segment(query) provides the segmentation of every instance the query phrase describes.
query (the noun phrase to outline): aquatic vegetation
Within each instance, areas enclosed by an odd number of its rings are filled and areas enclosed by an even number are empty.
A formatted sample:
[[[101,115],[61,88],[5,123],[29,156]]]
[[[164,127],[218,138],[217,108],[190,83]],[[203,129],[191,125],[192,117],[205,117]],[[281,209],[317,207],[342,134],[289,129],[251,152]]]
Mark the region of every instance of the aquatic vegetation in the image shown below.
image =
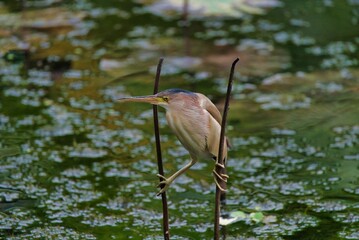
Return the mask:
[[[62,1],[26,1],[25,5],[9,1],[0,4],[0,113],[0,238],[13,239],[153,239],[161,238],[161,203],[155,196],[157,181],[151,108],[145,105],[127,106],[115,104],[118,98],[131,95],[143,95],[152,93],[154,66],[160,56],[165,56],[161,88],[178,87],[205,93],[221,108],[229,64],[236,56],[241,58],[234,85],[227,132],[232,146],[228,159],[229,190],[224,212],[236,219],[224,228],[228,239],[301,239],[323,232],[323,239],[358,239],[358,133],[358,93],[359,75],[356,1],[242,1],[240,9],[217,8],[214,4],[205,8],[203,13],[218,16],[208,19],[199,14],[189,19],[190,55],[185,54],[183,34],[185,25],[180,19],[179,5],[166,16],[157,5],[168,6],[162,1],[99,1],[87,0],[74,2]],[[214,187],[211,172],[214,165],[209,161],[200,161],[185,175],[180,177],[169,191],[170,221],[173,239],[208,239],[212,237],[212,211]],[[167,128],[164,111],[159,113],[165,172],[172,172],[188,161],[188,154]]]

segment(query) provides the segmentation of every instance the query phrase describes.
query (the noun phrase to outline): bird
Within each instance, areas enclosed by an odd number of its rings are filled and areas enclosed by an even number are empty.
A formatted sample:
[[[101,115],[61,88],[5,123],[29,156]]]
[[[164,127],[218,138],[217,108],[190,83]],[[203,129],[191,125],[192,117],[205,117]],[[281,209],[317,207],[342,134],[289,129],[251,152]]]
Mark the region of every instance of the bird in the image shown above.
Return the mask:
[[[209,98],[202,94],[181,89],[174,88],[165,90],[153,95],[129,97],[122,97],[117,100],[121,102],[141,102],[148,103],[162,107],[166,110],[166,116],[167,122],[170,128],[184,147],[189,153],[191,161],[182,168],[167,178],[162,175],[156,174],[161,180],[157,187],[161,188],[157,195],[159,195],[166,191],[173,181],[189,169],[200,159],[213,159],[215,162],[215,167],[213,171],[215,183],[222,192],[226,192],[223,182],[226,183],[229,176],[225,173],[225,168],[229,144],[226,137],[225,137],[222,155],[224,164],[219,163],[217,156],[219,152],[219,147],[222,117],[219,111]],[[220,167],[224,171],[216,172],[216,166]],[[223,180],[222,185],[219,183]]]

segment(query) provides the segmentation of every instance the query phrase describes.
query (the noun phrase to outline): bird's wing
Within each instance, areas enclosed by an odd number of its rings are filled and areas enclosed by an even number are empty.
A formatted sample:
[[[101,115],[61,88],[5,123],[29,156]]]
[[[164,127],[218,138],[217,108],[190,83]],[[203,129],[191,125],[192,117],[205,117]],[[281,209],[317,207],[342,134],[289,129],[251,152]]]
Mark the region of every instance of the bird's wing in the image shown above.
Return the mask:
[[[211,100],[209,99],[204,95],[200,93],[195,93],[200,96],[199,97],[200,106],[208,111],[210,114],[219,124],[221,127],[222,121],[222,117],[217,107],[213,104]],[[228,147],[231,148],[231,145],[228,138],[226,137],[225,136],[225,141]]]
[[[215,105],[204,95],[199,93],[196,94],[199,95],[199,102],[201,107],[207,110],[214,119],[221,125],[222,119],[222,117],[219,111]]]

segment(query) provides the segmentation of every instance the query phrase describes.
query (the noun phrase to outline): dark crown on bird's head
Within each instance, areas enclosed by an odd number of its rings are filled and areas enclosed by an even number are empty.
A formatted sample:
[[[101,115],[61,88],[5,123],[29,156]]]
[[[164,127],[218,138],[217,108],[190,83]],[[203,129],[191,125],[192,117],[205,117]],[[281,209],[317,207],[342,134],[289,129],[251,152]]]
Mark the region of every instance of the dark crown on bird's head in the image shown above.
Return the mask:
[[[157,96],[162,98],[163,101],[168,103],[173,102],[177,102],[181,101],[182,102],[183,100],[196,98],[197,96],[196,94],[190,91],[185,90],[181,89],[173,88],[174,89],[169,89],[162,91],[157,94]]]
[[[163,95],[168,94],[168,95],[172,94],[183,93],[187,94],[191,94],[191,95],[195,93],[192,92],[187,90],[176,88],[171,88],[173,89],[168,89],[161,92],[159,94]]]

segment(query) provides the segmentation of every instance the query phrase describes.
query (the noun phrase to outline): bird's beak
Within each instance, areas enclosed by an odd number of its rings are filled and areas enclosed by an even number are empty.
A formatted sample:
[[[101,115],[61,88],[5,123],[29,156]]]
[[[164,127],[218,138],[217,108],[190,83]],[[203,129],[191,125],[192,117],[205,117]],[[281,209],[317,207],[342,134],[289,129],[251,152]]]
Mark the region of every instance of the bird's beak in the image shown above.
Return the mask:
[[[119,98],[118,101],[123,102],[143,102],[152,104],[157,105],[161,105],[159,104],[164,103],[166,102],[162,98],[155,95],[149,95],[147,96],[143,96],[129,97]]]

